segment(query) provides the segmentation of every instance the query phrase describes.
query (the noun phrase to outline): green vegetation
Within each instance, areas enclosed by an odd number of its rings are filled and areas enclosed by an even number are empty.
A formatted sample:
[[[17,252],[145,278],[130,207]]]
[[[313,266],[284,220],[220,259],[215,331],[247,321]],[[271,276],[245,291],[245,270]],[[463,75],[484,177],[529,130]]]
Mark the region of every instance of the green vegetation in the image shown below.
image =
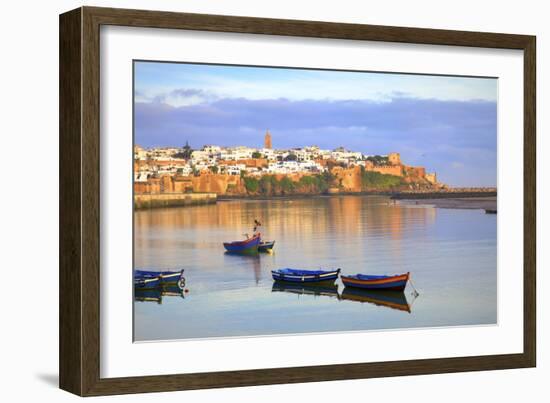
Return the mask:
[[[243,176],[244,184],[246,189],[249,194],[255,194],[267,196],[274,195],[310,194],[320,194],[324,193],[329,189],[334,178],[332,174],[327,173],[312,175],[306,175],[301,177],[298,182],[293,181],[289,176],[283,176],[280,180],[274,175],[262,175],[259,179],[247,176]]]
[[[243,176],[245,187],[248,193],[256,193],[258,190],[259,186],[259,182],[257,179],[249,177]]]
[[[219,170],[218,166],[210,166],[210,169],[212,173],[217,174]]]
[[[378,172],[367,171],[361,166],[361,184],[363,190],[373,189],[382,190],[388,190],[402,186],[404,182],[402,178],[398,176],[386,174],[382,174]]]
[[[375,166],[386,165],[390,164],[389,163],[389,160],[387,156],[384,156],[377,155],[373,156],[370,156],[366,158],[367,161],[371,161]]]
[[[291,194],[295,191],[295,187],[296,189],[294,182],[288,177],[286,176],[281,179],[280,184],[281,190],[283,194]]]
[[[263,156],[260,152],[256,151],[252,153],[252,158],[254,159],[258,159],[263,158]]]
[[[251,195],[268,196],[296,195],[305,194],[325,194],[330,188],[339,186],[334,175],[328,171],[321,174],[305,175],[300,177],[298,181],[294,181],[288,176],[282,176],[280,180],[274,175],[264,175],[260,177],[249,177],[244,174],[242,176],[247,193]],[[391,191],[400,189],[406,184],[402,178],[398,176],[383,174],[377,172],[367,171],[362,166],[361,173],[361,191]]]

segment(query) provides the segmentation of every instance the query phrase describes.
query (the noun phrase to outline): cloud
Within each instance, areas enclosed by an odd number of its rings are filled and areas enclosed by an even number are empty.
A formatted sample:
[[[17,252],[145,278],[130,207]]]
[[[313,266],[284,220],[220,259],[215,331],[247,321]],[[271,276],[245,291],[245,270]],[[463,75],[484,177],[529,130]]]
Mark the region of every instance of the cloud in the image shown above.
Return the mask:
[[[419,99],[429,99],[467,101],[478,99],[495,102],[497,93],[497,80],[492,78],[483,78],[371,72],[330,71],[265,67],[208,65],[187,63],[171,63],[137,62],[135,66],[135,89],[149,96],[149,101],[157,96],[162,96],[177,88],[188,89],[199,88],[219,97],[232,99],[242,97],[251,100],[264,100],[284,98],[295,101],[307,99],[320,100],[368,100],[380,102],[391,102],[395,97],[404,96]]]
[[[211,102],[218,100],[218,96],[212,92],[199,89],[189,88],[179,88],[167,92],[163,92],[153,96],[149,96],[140,91],[135,91],[135,96],[136,102],[164,104],[174,107],[186,106]]]
[[[494,185],[496,181],[496,101],[448,101],[412,98],[404,94],[395,94],[390,102],[379,102],[364,100],[292,100],[284,98],[253,100],[242,98],[219,98],[204,90],[180,89],[167,93],[170,98],[201,98],[201,102],[183,104],[177,107],[169,105],[159,98],[148,102],[135,102],[135,142],[143,146],[168,145],[182,145],[188,140],[193,147],[198,148],[205,144],[261,146],[265,130],[269,128],[273,136],[274,146],[278,148],[300,147],[313,144],[330,149],[341,146],[368,154],[378,154],[393,151],[400,152],[407,163],[426,166],[428,170],[436,170],[441,180],[458,185]],[[457,164],[462,164],[463,169],[457,170]]]

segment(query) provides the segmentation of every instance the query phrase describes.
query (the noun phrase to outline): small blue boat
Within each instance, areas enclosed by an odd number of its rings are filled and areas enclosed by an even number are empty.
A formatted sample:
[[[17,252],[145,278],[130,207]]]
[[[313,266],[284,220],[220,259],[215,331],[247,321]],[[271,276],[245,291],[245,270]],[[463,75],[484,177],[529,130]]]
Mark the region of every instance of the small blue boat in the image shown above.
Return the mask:
[[[253,236],[243,241],[239,241],[229,242],[223,243],[224,248],[231,253],[241,253],[258,252],[258,247],[261,241],[261,235],[258,233]]]
[[[134,271],[134,286],[140,288],[153,288],[176,284],[182,289],[185,285],[185,277],[183,276],[184,270],[179,271],[159,271],[137,270]]]
[[[410,273],[404,273],[406,274],[392,275],[369,275],[359,274],[347,276],[342,275],[341,277],[343,284],[347,287],[352,287],[366,289],[391,290],[396,291],[402,291],[404,290],[409,279]]]
[[[258,246],[258,252],[267,253],[271,252],[272,248],[273,249],[275,242],[276,241],[262,241]]]
[[[318,282],[333,281],[337,279],[340,272],[340,268],[333,270],[302,270],[298,269],[284,268],[285,269],[272,270],[272,276],[273,280],[300,283],[309,283]]]

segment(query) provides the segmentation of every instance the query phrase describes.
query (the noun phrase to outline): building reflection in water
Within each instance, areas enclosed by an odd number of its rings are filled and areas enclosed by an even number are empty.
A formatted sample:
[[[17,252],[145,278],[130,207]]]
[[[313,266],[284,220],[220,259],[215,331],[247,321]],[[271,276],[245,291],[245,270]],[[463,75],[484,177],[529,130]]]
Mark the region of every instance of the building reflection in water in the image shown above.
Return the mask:
[[[136,269],[184,269],[193,293],[184,298],[162,294],[136,295],[134,327],[136,340],[279,334],[312,332],[496,323],[496,217],[475,211],[459,210],[441,210],[419,205],[400,205],[383,196],[330,196],[288,199],[219,201],[216,205],[135,211],[134,216],[134,263]],[[391,274],[411,271],[422,295],[411,311],[409,295],[360,292],[344,288],[339,280],[327,288],[313,289],[308,286],[289,286],[272,283],[271,270],[286,267],[303,269],[342,268],[342,273]],[[221,243],[244,239],[245,234],[251,234],[255,218],[263,224],[260,228],[264,239],[276,241],[273,253],[253,256],[227,255]],[[138,302],[142,300],[162,301],[162,305]]]
[[[222,253],[221,242],[244,239],[245,234],[251,234],[254,220],[259,219],[263,225],[260,229],[266,238],[276,240],[275,254],[298,254],[308,257],[311,265],[318,267],[327,264],[326,260],[338,264],[334,259],[343,254],[367,261],[379,244],[384,241],[386,265],[400,265],[404,258],[401,242],[406,232],[413,232],[417,239],[423,237],[423,232],[436,218],[436,209],[408,207],[394,204],[386,197],[333,196],[293,199],[221,201],[214,205],[142,211],[135,212],[135,251],[136,263],[148,266],[154,266],[177,254],[179,260],[188,261],[202,249],[210,249],[212,253]],[[260,268],[249,260],[243,260],[243,264],[253,268],[257,282],[261,277]],[[296,259],[301,263],[305,259]]]

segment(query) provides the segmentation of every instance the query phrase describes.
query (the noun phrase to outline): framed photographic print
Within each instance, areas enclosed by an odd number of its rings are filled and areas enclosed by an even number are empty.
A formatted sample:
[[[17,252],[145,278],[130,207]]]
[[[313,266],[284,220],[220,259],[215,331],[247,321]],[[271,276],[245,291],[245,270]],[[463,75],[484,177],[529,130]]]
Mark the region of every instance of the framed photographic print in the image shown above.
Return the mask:
[[[82,396],[531,367],[536,365],[535,286],[535,36],[83,7],[60,15],[60,388]]]

